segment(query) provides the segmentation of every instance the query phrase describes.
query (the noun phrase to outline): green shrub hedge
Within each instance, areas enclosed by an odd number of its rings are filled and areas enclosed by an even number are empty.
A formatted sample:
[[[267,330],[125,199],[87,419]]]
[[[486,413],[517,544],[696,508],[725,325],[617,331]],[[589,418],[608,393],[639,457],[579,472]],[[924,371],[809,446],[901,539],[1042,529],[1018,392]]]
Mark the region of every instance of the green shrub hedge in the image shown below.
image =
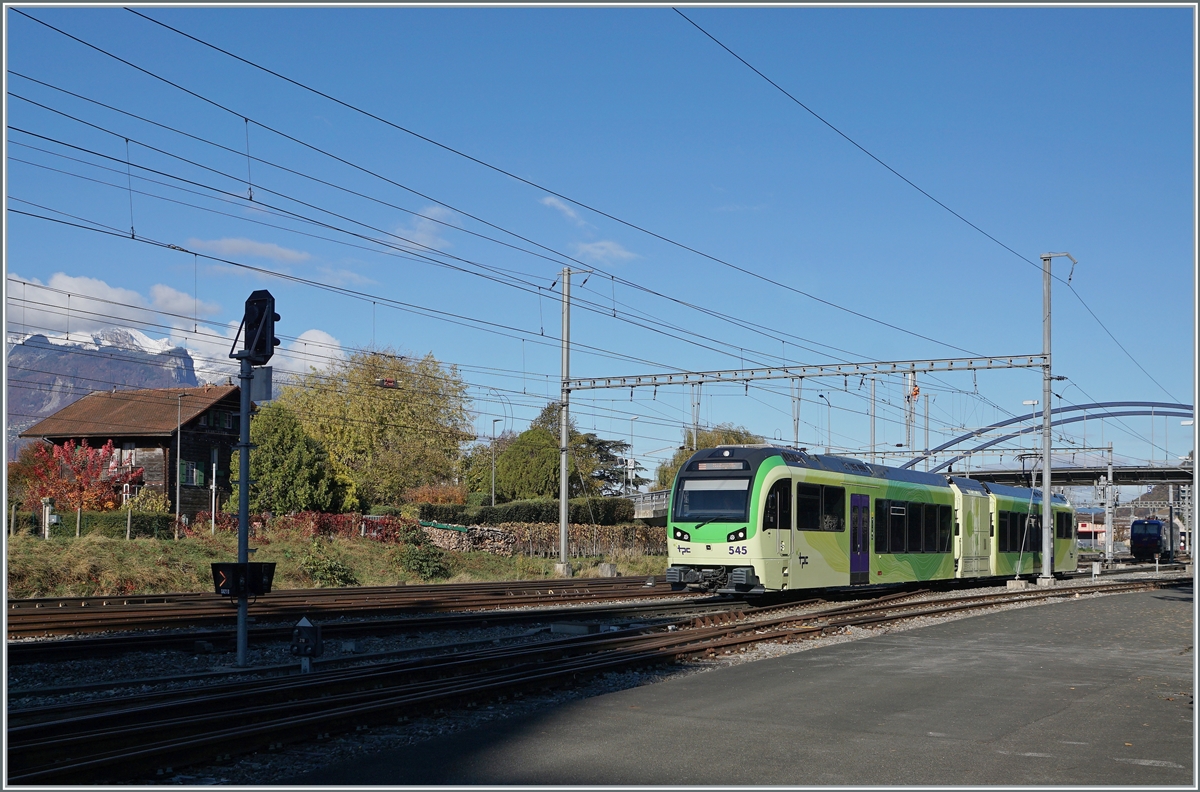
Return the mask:
[[[86,511],[81,513],[80,535],[97,534],[112,538],[125,538],[127,526],[127,513],[123,511],[94,512]],[[132,512],[131,537],[147,537],[170,538],[174,536],[174,514],[145,512]],[[63,538],[75,537],[76,529],[76,516],[74,512],[56,512],[60,520],[59,524],[51,526],[50,537]],[[14,522],[15,531],[42,535],[39,513],[17,512]]]
[[[433,522],[466,525],[498,525],[508,523],[557,523],[559,519],[559,505],[557,501],[547,500],[528,500],[512,502],[495,506],[481,506],[475,507],[458,504],[420,504],[420,519]],[[580,498],[569,500],[568,521],[577,524],[616,525],[633,521],[633,502],[627,498],[609,497],[605,498]]]

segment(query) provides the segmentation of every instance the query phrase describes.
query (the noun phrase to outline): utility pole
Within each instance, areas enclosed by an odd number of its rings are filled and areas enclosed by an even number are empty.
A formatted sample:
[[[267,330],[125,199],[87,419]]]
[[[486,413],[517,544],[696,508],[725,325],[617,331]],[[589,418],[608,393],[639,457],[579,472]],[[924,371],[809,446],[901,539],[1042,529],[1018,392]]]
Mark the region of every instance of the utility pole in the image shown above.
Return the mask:
[[[825,453],[828,455],[831,451],[831,402],[825,394],[818,394],[818,397],[825,400],[827,405],[827,444],[825,448]]]
[[[1114,524],[1115,514],[1113,503],[1113,498],[1115,494],[1113,490],[1113,451],[1111,442],[1108,448],[1108,468],[1105,489],[1105,522],[1106,526],[1105,557],[1106,563],[1111,565],[1113,561],[1115,528]]]
[[[177,398],[177,422],[175,470],[176,469],[175,515],[174,536],[175,540],[179,540],[180,508],[180,487],[182,475],[182,445],[181,422],[181,404],[182,398],[186,397],[187,393],[178,393]]]
[[[1069,258],[1074,266],[1077,262],[1070,253],[1042,253],[1043,275],[1043,353],[1045,360],[1043,368],[1043,460],[1042,473],[1043,477],[1042,496],[1042,565],[1041,582],[1048,583],[1053,579],[1053,544],[1054,536],[1051,503],[1052,461],[1051,457],[1052,445],[1051,388],[1052,382],[1051,331],[1051,260],[1056,256]]]
[[[876,464],[876,380],[872,377],[871,383],[870,422],[870,438],[871,460],[872,464]]]
[[[929,394],[925,392],[924,397],[925,437],[924,442],[925,471],[928,472],[930,463],[929,454]]]
[[[572,573],[568,560],[568,538],[569,494],[568,464],[569,442],[569,393],[570,307],[570,279],[572,272],[569,267],[562,270],[562,339],[560,435],[560,560],[556,567],[556,573],[569,577]]]
[[[495,457],[495,445],[496,439],[495,428],[495,424],[504,419],[492,419],[491,461],[491,505],[495,507],[495,478],[496,474]]]
[[[799,448],[798,439],[801,409],[801,394],[803,381],[802,377],[792,379],[792,388],[793,394],[792,398],[793,414],[793,448]]]

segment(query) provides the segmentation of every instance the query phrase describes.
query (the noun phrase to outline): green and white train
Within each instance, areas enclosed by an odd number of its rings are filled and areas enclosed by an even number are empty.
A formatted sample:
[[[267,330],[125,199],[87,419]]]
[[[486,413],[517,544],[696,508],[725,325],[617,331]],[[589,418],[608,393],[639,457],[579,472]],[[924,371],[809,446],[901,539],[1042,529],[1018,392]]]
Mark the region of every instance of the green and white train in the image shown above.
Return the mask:
[[[1041,494],[1038,490],[983,483],[972,479],[875,465],[848,458],[768,446],[721,446],[696,452],[680,469],[672,490],[667,523],[669,564],[666,575],[673,588],[753,595],[804,589],[1037,574],[1042,569]],[[1054,522],[1053,569],[1056,574],[1077,569],[1076,531],[1073,508],[1061,495],[1054,495],[1051,506]]]

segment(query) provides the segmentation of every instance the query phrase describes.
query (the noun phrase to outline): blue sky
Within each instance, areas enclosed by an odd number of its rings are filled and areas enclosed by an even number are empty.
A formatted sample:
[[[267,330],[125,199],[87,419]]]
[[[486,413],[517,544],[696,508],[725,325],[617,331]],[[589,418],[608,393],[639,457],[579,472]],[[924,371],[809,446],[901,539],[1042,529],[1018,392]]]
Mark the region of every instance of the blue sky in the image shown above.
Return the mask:
[[[1004,245],[998,244],[930,200],[744,66],[670,8],[581,9],[375,8],[146,8],[145,14],[540,186],[531,186],[270,76],[118,8],[25,8],[26,12],[232,110],[220,110],[6,9],[8,124],[7,205],[8,331],[65,333],[67,291],[72,294],[73,334],[115,323],[185,344],[219,363],[249,291],[269,287],[277,299],[285,350],[274,362],[279,372],[322,363],[322,355],[378,344],[456,364],[471,387],[477,430],[486,436],[495,417],[519,432],[558,389],[559,272],[569,257],[597,271],[574,277],[572,323],[574,377],[804,363],[1040,353],[1041,253],[1066,250],[1079,260],[1070,285],[1054,284],[1054,355],[1061,404],[1116,400],[1193,401],[1195,302],[1194,20],[1191,8],[685,8],[686,15],[862,147]],[[573,411],[580,426],[610,437],[634,437],[635,451],[648,467],[679,445],[690,396],[677,389],[576,392]],[[931,401],[931,444],[1027,410],[1021,401],[1041,398],[1040,372],[1007,370],[920,380]],[[832,379],[805,383],[800,443],[867,454],[867,384]],[[702,421],[734,423],[790,442],[793,422],[785,384],[703,389]],[[1193,447],[1178,419],[1145,419],[1071,426],[1056,445],[1113,443],[1127,459],[1174,458]],[[174,251],[14,214],[69,214],[125,232],[137,236],[366,294],[356,299]],[[878,382],[879,445],[905,442],[899,380]],[[11,75],[13,71],[232,149],[228,152]],[[684,246],[876,320],[861,318],[688,251]],[[410,246],[470,274],[406,257],[372,239]],[[447,313],[454,323],[395,308],[388,300]],[[89,128],[13,96],[16,94],[111,131]],[[272,214],[283,209],[320,220],[323,227]],[[621,219],[623,224],[552,195],[550,190]],[[58,287],[58,293],[13,284],[13,278]],[[355,164],[342,164],[266,127]],[[1059,258],[1053,271],[1065,280],[1071,262]],[[259,160],[336,184],[328,187]],[[913,442],[923,446],[923,404]]]

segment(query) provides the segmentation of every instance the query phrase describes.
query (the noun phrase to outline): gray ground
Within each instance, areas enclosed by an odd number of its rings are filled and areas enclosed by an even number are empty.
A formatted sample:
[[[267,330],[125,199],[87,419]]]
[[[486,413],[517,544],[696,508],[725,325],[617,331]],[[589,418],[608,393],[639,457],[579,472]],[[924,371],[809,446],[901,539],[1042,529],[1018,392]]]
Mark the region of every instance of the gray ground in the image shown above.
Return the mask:
[[[1194,658],[1193,594],[1191,588],[1076,600],[1056,605],[1008,610],[722,668],[582,700],[342,763],[276,782],[307,785],[577,785],[581,784],[704,785],[1195,785],[1193,708]]]

